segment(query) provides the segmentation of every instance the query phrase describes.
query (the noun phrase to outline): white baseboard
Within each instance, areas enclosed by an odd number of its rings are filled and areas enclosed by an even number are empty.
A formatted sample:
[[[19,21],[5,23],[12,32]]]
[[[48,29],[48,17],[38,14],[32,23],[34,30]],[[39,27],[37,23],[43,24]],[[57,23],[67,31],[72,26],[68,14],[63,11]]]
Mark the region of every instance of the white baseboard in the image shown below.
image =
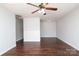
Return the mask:
[[[56,37],[40,37],[43,38],[58,38]]]
[[[23,41],[26,42],[41,42],[39,41],[30,41],[26,40],[28,41]]]
[[[57,36],[42,36],[40,37],[50,38],[55,37]]]
[[[6,50],[0,53],[0,57],[2,55],[13,48],[17,46],[15,45],[12,46]]]
[[[57,38],[69,45],[75,49],[79,51],[79,48],[76,47],[68,42],[64,40],[62,40],[59,38]]]

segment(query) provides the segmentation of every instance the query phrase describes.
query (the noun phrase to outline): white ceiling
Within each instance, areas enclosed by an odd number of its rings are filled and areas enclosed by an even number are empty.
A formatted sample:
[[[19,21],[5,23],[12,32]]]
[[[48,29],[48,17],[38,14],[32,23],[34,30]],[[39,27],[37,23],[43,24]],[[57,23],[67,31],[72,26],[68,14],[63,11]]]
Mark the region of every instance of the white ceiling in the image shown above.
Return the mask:
[[[77,6],[79,5],[76,3],[50,3],[48,4],[54,7],[57,7],[59,9],[56,11],[46,11],[47,15],[43,15],[38,13],[38,12],[34,14],[31,14],[31,12],[37,10],[35,9],[39,9],[33,6],[31,6],[25,3],[26,4],[20,3],[12,3],[14,4],[10,3],[5,3],[7,4],[2,4],[12,12],[18,15],[21,15],[23,17],[38,16],[39,17],[43,20],[52,19],[53,20],[57,19],[61,17],[73,9]],[[39,5],[41,3],[36,3],[34,4]]]

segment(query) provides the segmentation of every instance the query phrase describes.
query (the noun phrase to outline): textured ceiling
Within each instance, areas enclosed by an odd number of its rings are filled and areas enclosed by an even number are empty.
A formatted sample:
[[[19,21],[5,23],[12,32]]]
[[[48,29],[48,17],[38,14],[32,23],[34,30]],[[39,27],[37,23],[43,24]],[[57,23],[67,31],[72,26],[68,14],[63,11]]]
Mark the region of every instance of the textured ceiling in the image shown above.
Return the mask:
[[[76,3],[49,3],[50,6],[57,7],[58,9],[58,11],[46,11],[47,15],[43,15],[38,13],[38,12],[34,14],[31,14],[31,12],[37,9],[39,9],[33,6],[31,6],[25,3],[26,4],[20,3],[12,3],[14,4],[10,3],[5,3],[7,4],[3,4],[4,6],[12,12],[16,14],[17,15],[21,15],[22,17],[26,17],[37,16],[41,18],[42,20],[46,20],[50,19],[54,20],[59,18],[63,16],[64,15],[69,12],[77,6],[79,5]],[[36,3],[34,4],[39,5],[41,3]]]

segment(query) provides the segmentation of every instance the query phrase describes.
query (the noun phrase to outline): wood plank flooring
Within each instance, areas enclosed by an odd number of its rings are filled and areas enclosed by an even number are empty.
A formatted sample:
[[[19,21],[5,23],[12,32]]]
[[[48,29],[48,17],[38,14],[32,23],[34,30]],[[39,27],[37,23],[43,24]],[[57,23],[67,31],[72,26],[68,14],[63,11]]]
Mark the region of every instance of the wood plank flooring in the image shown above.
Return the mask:
[[[1,56],[79,56],[79,52],[75,49],[70,46],[62,41],[56,38],[43,38],[42,37],[41,42],[24,42],[24,43],[21,41],[17,42],[17,46],[4,54]]]

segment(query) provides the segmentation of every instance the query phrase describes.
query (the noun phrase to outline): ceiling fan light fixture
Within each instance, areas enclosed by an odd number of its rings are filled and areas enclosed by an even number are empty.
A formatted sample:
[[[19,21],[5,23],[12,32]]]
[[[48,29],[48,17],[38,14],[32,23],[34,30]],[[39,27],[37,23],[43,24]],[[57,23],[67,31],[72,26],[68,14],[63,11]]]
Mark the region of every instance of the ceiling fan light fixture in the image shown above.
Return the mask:
[[[45,15],[46,15],[46,13],[42,14]]]
[[[40,13],[44,15],[46,15],[45,9],[43,8],[39,10],[38,13]]]

